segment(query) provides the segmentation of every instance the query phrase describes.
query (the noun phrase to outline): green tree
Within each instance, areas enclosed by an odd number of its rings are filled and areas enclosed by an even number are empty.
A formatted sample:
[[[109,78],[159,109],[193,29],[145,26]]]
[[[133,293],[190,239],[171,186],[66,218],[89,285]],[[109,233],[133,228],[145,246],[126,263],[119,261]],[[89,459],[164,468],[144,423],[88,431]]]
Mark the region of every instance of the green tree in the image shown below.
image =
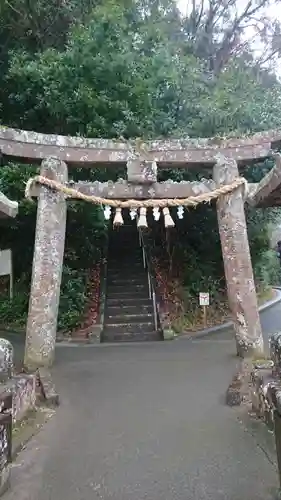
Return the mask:
[[[161,31],[159,25],[149,24],[147,31],[141,23],[138,30],[131,29],[131,14],[120,5],[113,5],[109,8],[107,4],[94,10],[92,18],[88,25],[73,28],[64,51],[60,52],[50,49],[35,57],[21,52],[14,52],[5,82],[6,88],[6,96],[3,100],[3,110],[2,115],[5,122],[19,126],[56,133],[82,134],[87,136],[116,137],[122,135],[128,137],[166,136],[186,127],[186,118],[191,123],[191,117],[197,115],[198,93],[204,92],[204,83],[198,64],[192,56],[178,57],[176,44],[170,42],[166,32]]]

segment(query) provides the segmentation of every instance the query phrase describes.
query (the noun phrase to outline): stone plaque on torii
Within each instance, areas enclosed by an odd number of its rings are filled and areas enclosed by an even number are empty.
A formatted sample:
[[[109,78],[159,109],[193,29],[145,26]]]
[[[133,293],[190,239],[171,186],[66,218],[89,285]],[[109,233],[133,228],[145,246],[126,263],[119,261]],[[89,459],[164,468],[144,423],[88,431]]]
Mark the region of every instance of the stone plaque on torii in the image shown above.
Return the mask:
[[[262,184],[248,186],[240,176],[238,168],[271,156],[273,149],[281,145],[281,131],[272,131],[256,134],[250,137],[225,139],[192,139],[151,141],[145,144],[139,141],[118,141],[40,134],[0,127],[0,149],[4,157],[41,164],[40,176],[31,181],[28,186],[28,196],[38,197],[37,222],[25,354],[25,365],[29,368],[51,365],[54,355],[59,298],[64,249],[67,203],[67,198],[72,197],[106,205],[113,206],[118,214],[117,221],[122,221],[121,211],[123,206],[134,206],[144,216],[143,207],[162,207],[168,221],[169,206],[195,206],[200,202],[217,198],[217,212],[229,301],[235,328],[238,353],[243,357],[262,354],[263,343],[245,220],[244,207],[246,196],[255,205]],[[67,164],[95,168],[102,164],[111,166],[127,164],[127,179],[116,182],[68,183]],[[194,168],[198,166],[213,170],[213,179],[196,182],[157,182],[157,168]]]

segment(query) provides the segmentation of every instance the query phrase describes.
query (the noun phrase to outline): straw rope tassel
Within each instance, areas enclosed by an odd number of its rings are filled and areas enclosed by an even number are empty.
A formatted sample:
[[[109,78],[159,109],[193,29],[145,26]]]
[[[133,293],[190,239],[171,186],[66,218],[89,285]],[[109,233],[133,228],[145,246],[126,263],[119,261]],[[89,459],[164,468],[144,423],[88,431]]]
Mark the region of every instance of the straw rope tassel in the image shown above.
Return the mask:
[[[166,228],[173,227],[175,226],[175,224],[170,214],[170,212],[168,207],[164,207],[166,208],[163,208],[164,222],[164,224]]]
[[[119,207],[117,207],[115,211],[115,217],[114,215],[113,225],[116,226],[120,226],[124,224],[124,222],[122,214],[122,209]]]
[[[138,220],[137,226],[139,229],[143,228],[147,228],[148,226],[146,216],[147,209],[143,207],[141,207],[140,210],[140,216]]]

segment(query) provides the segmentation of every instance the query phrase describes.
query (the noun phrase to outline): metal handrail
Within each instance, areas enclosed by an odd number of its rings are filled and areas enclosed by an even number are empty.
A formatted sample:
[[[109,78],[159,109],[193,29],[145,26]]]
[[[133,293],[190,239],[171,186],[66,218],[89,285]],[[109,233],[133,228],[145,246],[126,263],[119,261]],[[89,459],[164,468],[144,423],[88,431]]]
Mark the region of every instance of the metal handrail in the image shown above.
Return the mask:
[[[143,261],[144,268],[148,269],[147,270],[148,279],[149,297],[153,302],[153,310],[154,322],[155,330],[158,330],[158,319],[157,306],[156,297],[155,286],[153,276],[150,267],[150,263],[145,249],[143,237],[143,236],[140,229],[139,232],[139,239],[140,245],[142,249]]]
[[[155,329],[157,332],[158,328],[158,316],[157,312],[156,295],[154,289],[153,291],[152,297],[153,299],[153,305],[154,321]]]

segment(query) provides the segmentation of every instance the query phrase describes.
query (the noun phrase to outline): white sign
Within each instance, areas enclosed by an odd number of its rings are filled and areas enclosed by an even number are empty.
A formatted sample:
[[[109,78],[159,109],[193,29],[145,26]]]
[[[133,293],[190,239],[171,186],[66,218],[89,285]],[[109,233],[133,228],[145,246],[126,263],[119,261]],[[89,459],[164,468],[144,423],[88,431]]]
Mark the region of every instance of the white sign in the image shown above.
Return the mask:
[[[10,277],[10,297],[12,300],[13,294],[13,282],[12,261],[12,252],[9,248],[5,250],[0,250],[0,276],[4,276],[9,275]]]
[[[10,249],[6,249],[8,250],[0,250],[0,276],[10,275],[12,266],[11,264],[12,262],[12,254]]]
[[[200,306],[209,306],[210,302],[210,297],[209,293],[201,293],[200,291],[199,296],[199,302]]]

